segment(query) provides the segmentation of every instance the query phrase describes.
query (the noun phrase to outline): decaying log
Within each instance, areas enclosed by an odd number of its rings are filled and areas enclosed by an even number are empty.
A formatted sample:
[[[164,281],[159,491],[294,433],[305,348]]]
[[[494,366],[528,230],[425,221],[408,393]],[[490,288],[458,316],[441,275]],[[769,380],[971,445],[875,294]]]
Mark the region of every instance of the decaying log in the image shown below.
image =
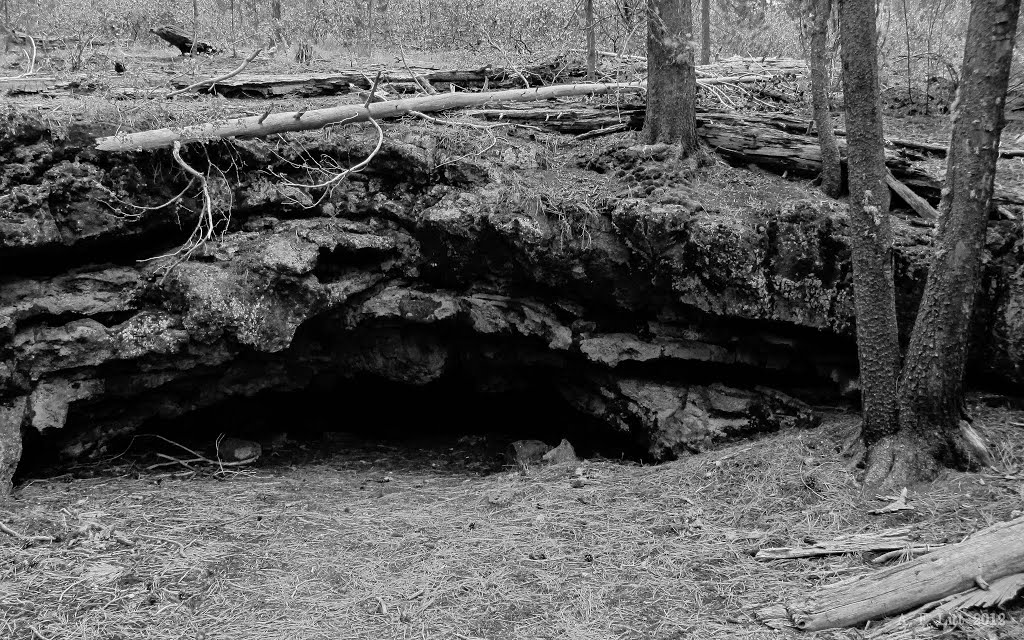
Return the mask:
[[[462,70],[458,69],[441,70],[411,66],[403,72],[384,71],[382,81],[412,92],[423,86],[421,79],[430,84],[455,85],[466,88],[508,89],[522,86],[522,77],[528,78],[532,84],[549,84],[555,81],[562,83],[584,79],[586,71],[584,66],[559,67],[549,63],[527,67],[521,71],[487,66],[477,69]],[[347,69],[329,73],[269,75],[265,74],[240,74],[209,89],[209,91],[228,98],[271,98],[286,95],[309,97],[346,94],[352,86],[366,91],[375,71]],[[737,84],[767,81],[780,77],[789,77],[806,73],[806,65],[802,60],[734,58],[712,64],[697,66],[698,85]],[[175,88],[186,86],[182,83]]]
[[[163,25],[150,29],[149,31],[179,49],[182,55],[189,53],[193,50],[193,43],[196,53],[213,54],[217,51],[213,46],[208,43],[201,41],[194,43],[191,37],[186,34],[179,28],[173,25]]]
[[[697,109],[697,132],[704,142],[726,159],[736,164],[754,164],[782,174],[810,177],[820,173],[821,157],[817,138],[792,131],[806,131],[807,121],[786,115],[774,114],[741,114],[712,112]],[[621,105],[610,108],[566,104],[555,109],[548,107],[475,110],[474,115],[493,121],[500,120],[534,125],[564,133],[577,135],[627,124],[629,129],[642,130],[645,113],[642,105]],[[915,157],[893,149],[886,149],[886,163],[896,181],[930,203],[937,204],[941,198],[942,180],[914,164]],[[993,199],[996,205],[1024,205],[1024,192],[997,186]],[[845,164],[846,140],[839,138],[840,151]],[[916,211],[922,202],[907,202]]]
[[[223,123],[213,123],[172,129],[166,128],[97,138],[96,149],[104,151],[126,151],[170,147],[176,142],[183,144],[235,137],[261,137],[284,132],[318,129],[333,124],[345,124],[400,117],[415,111],[425,113],[507,102],[517,102],[622,92],[640,92],[644,86],[637,83],[563,85],[485,93],[453,93],[362,105],[346,105],[324,109],[282,113],[233,119]]]
[[[891,171],[887,171],[886,176],[886,182],[890,189],[896,194],[921,217],[930,220],[937,220],[939,216],[938,212],[932,207],[930,203],[900,181],[893,175]]]
[[[960,543],[948,546],[906,563],[893,566],[878,572],[825,587],[805,599],[793,603],[786,607],[791,622],[799,629],[810,631],[858,625],[867,621],[895,615],[978,586],[983,588],[1002,577],[1024,572],[1024,516],[989,527]]]
[[[783,560],[847,554],[852,553],[905,551],[914,555],[935,550],[944,546],[943,544],[926,544],[913,540],[908,536],[911,532],[910,528],[905,527],[879,532],[843,536],[827,542],[823,542],[797,547],[762,548],[755,553],[754,558],[761,561]]]

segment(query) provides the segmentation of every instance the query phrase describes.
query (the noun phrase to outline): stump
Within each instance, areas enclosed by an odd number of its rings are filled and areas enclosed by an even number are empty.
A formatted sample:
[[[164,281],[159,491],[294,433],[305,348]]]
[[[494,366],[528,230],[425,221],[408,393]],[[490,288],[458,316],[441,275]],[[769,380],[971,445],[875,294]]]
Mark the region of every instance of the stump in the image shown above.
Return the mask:
[[[177,47],[183,55],[191,52],[193,48],[193,40],[179,28],[173,25],[163,25],[155,28],[151,28],[150,32],[156,35],[167,42],[171,45]],[[216,53],[217,49],[208,43],[200,41],[194,43],[195,52],[200,53],[211,54]]]

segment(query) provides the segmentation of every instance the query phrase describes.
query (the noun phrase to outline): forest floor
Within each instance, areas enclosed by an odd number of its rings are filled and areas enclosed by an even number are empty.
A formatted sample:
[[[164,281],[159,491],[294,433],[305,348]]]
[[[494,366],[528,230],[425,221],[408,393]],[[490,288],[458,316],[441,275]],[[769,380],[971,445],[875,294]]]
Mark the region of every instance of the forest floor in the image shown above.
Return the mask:
[[[122,457],[55,477],[26,477],[9,505],[0,508],[0,522],[21,535],[53,538],[28,541],[0,533],[0,637],[16,640],[214,638],[488,638],[775,638],[780,634],[751,618],[751,610],[796,599],[818,586],[879,569],[870,556],[855,554],[804,560],[760,562],[750,554],[760,548],[798,545],[850,534],[904,527],[921,542],[947,542],[1024,512],[1024,409],[998,397],[975,397],[971,410],[996,452],[997,470],[946,473],[937,481],[909,492],[910,510],[876,516],[867,513],[891,501],[862,494],[841,444],[857,422],[856,416],[835,412],[816,430],[779,433],[654,466],[596,458],[575,465],[501,470],[494,436],[471,434],[427,441],[359,440],[291,441],[250,467],[147,470],[169,451],[141,441]],[[57,125],[80,118],[120,130],[179,125],[264,112],[268,101],[230,101],[195,94],[173,100],[111,100],[110,89],[165,87],[173,78],[201,79],[231,70],[240,60],[221,57],[186,60],[169,48],[132,51],[97,50],[84,57],[83,71],[68,71],[65,57],[43,65],[40,74],[66,81],[80,77],[88,91],[5,96],[9,108],[39,112]],[[1024,637],[1024,612],[1016,608],[998,620],[967,615],[953,637],[990,640]],[[890,133],[933,143],[948,137],[948,118],[900,117]],[[339,61],[303,67],[284,57],[255,61],[247,73],[327,71]],[[272,100],[275,111],[329,106],[361,100],[353,95]],[[1024,184],[1024,161],[1000,164],[1000,179]],[[479,68],[460,54],[431,63]],[[820,632],[821,638],[856,638],[862,631]],[[10,54],[2,76],[19,72]],[[401,70],[393,55],[374,61]],[[115,58],[129,67],[122,76],[112,70]],[[807,181],[791,183],[794,190],[810,191]]]
[[[828,541],[842,535],[902,528],[919,543],[956,542],[975,530],[1019,515],[1024,507],[1024,410],[993,396],[974,399],[971,408],[983,433],[994,445],[999,468],[976,472],[947,471],[938,481],[909,491],[909,511],[869,515],[892,500],[862,494],[841,444],[858,422],[854,414],[832,413],[820,429],[782,432],[655,466],[596,458],[559,466],[500,469],[501,436],[476,434],[414,441],[355,439],[328,433],[322,441],[285,441],[250,467],[146,468],[181,452],[164,442],[139,437],[130,451],[109,461],[23,482],[12,504],[0,510],[0,520],[19,534],[54,538],[28,542],[0,534],[0,636],[14,640],[213,638],[779,638],[750,615],[757,607],[785,603],[835,580],[879,571],[871,553],[764,562],[751,557],[757,549]],[[992,640],[1024,637],[1024,611],[1013,609],[996,618],[965,615],[952,637]],[[862,631],[844,630],[818,633],[821,638],[857,638]]]

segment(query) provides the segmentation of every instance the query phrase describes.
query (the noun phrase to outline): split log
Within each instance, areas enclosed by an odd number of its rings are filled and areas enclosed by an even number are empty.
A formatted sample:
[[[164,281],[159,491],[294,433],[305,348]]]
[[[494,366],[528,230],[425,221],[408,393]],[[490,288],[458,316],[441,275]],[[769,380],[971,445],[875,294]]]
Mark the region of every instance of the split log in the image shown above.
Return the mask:
[[[227,98],[272,98],[287,95],[302,97],[311,97],[347,94],[353,86],[361,90],[368,90],[374,74],[356,70],[345,70],[331,73],[307,74],[241,74],[219,83],[208,91]],[[511,87],[514,83],[506,77],[504,70],[487,67],[477,70],[445,70],[435,71],[414,69],[412,73],[382,71],[382,82],[407,86],[410,93],[419,86],[417,76],[429,83],[452,83],[470,87],[481,86],[486,80],[490,86],[498,88]]]
[[[223,123],[213,123],[172,129],[166,128],[97,138],[96,149],[104,151],[128,151],[168,147],[179,141],[183,144],[235,137],[261,137],[286,132],[319,129],[332,124],[345,124],[400,117],[414,111],[425,113],[508,102],[517,102],[624,92],[638,92],[643,90],[643,85],[636,83],[614,83],[610,84],[589,84],[563,85],[485,93],[453,93],[362,105],[346,105],[324,109],[282,113],[233,119]]]
[[[179,49],[182,55],[189,53],[195,48],[195,53],[213,54],[217,51],[213,46],[208,43],[201,41],[194,43],[191,37],[186,34],[179,28],[173,25],[163,25],[150,29],[149,31]]]
[[[786,607],[791,622],[799,629],[810,631],[858,625],[867,621],[895,615],[977,586],[984,587],[1002,577],[1024,572],[1024,516],[983,529],[963,542],[940,549],[920,558],[871,574],[825,587],[817,593]]]
[[[880,532],[860,534],[839,537],[831,541],[796,547],[761,548],[753,555],[756,560],[762,561],[783,560],[869,552],[882,553],[897,551],[904,551],[917,555],[926,552],[931,552],[944,546],[943,544],[926,544],[913,540],[908,536],[911,532],[909,526]]]
[[[302,97],[330,96],[348,93],[350,85],[364,90],[369,89],[369,80],[375,73],[364,70],[348,69],[330,73],[265,75],[255,74],[241,74],[228,81],[220,82],[209,91],[228,98],[271,98],[287,95]],[[406,72],[383,72],[382,82],[406,86],[410,92],[420,88],[419,77],[430,83],[453,84],[468,88],[508,89],[522,86],[521,74],[515,70],[485,66],[478,69],[461,70],[457,69],[442,70],[412,67]],[[789,59],[759,59],[737,58],[698,67],[698,86],[760,82],[807,73],[804,61]],[[557,80],[563,82],[584,79],[586,71],[584,66],[562,67],[549,63],[524,68],[521,73],[533,84],[549,84]],[[180,89],[184,83],[175,85]]]

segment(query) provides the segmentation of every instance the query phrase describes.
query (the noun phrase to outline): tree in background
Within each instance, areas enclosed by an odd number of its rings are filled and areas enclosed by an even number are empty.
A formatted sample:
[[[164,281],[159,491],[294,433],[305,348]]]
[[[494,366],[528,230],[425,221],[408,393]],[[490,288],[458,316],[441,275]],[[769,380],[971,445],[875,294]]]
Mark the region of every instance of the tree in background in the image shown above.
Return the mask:
[[[813,115],[818,137],[822,158],[821,189],[827,195],[834,198],[839,195],[841,187],[841,168],[838,144],[833,128],[829,100],[829,69],[827,47],[828,27],[831,11],[831,0],[803,0],[802,25],[809,41],[809,59]]]
[[[953,109],[953,126],[947,159],[947,170],[933,257],[899,385],[899,429],[874,433],[867,477],[870,484],[885,480],[896,485],[934,476],[940,464],[959,464],[976,455],[973,432],[960,422],[963,403],[963,378],[966,366],[970,324],[982,276],[987,225],[991,208],[1000,136],[1005,123],[1004,109],[1021,0],[973,0],[968,26],[959,91]]]
[[[878,69],[874,0],[839,0],[841,53],[848,153],[850,236],[851,236],[857,342],[863,410],[862,436],[869,447],[897,430],[897,379],[900,363],[892,256],[892,236],[889,217],[889,191],[887,186]]]
[[[643,137],[648,144],[665,143],[681,145],[686,156],[696,150],[695,92],[694,45],[691,0],[648,0],[648,26],[647,49],[648,78],[646,115]]]
[[[585,26],[586,31],[587,53],[587,79],[592,82],[596,80],[597,56],[596,38],[594,4],[594,0],[584,0]]]
[[[710,52],[711,48],[710,37],[710,0],[701,0],[701,28],[702,32],[700,64],[705,65],[710,64]]]

